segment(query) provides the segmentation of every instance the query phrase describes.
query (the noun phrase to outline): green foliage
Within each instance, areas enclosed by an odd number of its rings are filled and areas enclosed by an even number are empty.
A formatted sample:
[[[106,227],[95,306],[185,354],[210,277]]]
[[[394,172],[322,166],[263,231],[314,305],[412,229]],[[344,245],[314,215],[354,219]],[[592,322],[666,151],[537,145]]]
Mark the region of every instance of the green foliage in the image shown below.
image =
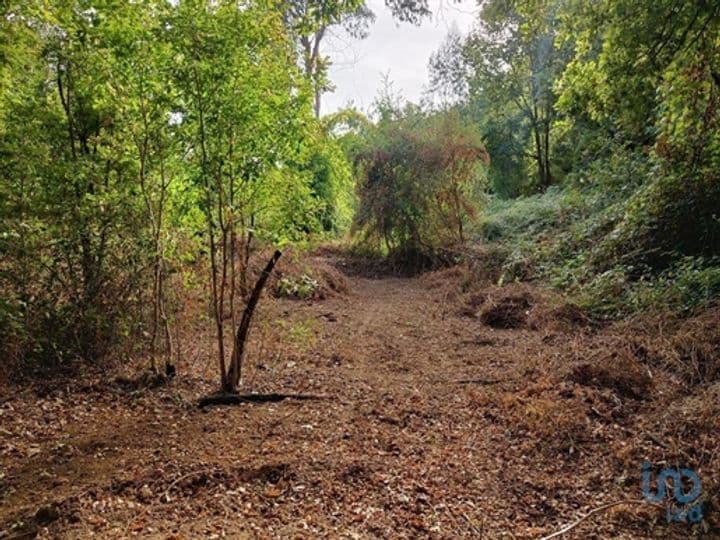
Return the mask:
[[[190,0],[176,3],[164,1],[124,2],[42,1],[4,3],[0,20],[0,302],[2,351],[17,360],[30,358],[59,360],[79,356],[95,359],[124,336],[143,334],[148,304],[164,312],[165,283],[183,264],[195,263],[208,253],[218,263],[222,249],[239,261],[239,246],[248,245],[253,238],[282,244],[302,240],[316,233],[335,234],[347,226],[352,205],[349,165],[333,135],[326,135],[312,113],[312,91],[298,69],[298,55],[276,3]]]
[[[659,171],[655,179],[632,196],[628,201],[621,219],[613,231],[598,247],[592,263],[598,268],[605,268],[610,264],[622,263],[655,272],[669,266],[679,256],[716,256],[720,251],[720,223],[717,218],[717,210],[720,204],[720,179],[714,175],[695,177],[679,177]]]
[[[17,353],[39,354],[48,352],[56,356],[66,351],[88,357],[103,352],[115,336],[129,307],[138,301],[137,286],[140,281],[148,238],[143,234],[141,201],[135,197],[137,164],[125,157],[131,150],[119,125],[125,113],[110,82],[99,86],[98,81],[114,81],[113,61],[124,54],[116,38],[119,27],[132,34],[139,30],[120,8],[105,16],[62,3],[44,10],[35,5],[17,6],[14,17],[3,21],[26,40],[17,44],[8,44],[9,56],[23,59],[23,64],[10,64],[4,75],[10,82],[2,99],[0,126],[3,132],[0,153],[3,180],[0,184],[3,268],[0,286],[16,312],[9,315],[23,327],[15,336]],[[136,229],[141,233],[131,239],[125,231]]]
[[[482,3],[476,28],[463,40],[449,33],[446,43],[431,60],[431,82],[436,92],[457,94],[467,114],[477,121],[491,159],[489,170],[490,182],[497,194],[508,197],[545,189],[556,181],[556,172],[553,168],[553,128],[556,118],[554,83],[564,68],[569,52],[567,46],[554,47],[557,30],[557,3],[548,1],[517,1],[493,0]]]
[[[324,137],[311,154],[304,167],[311,175],[310,187],[314,198],[321,204],[316,216],[323,231],[330,233],[335,233],[347,229],[352,218],[353,204],[353,183],[352,172],[346,156],[339,144],[331,137]]]
[[[678,260],[670,267],[656,277],[644,276],[637,280],[629,268],[619,265],[594,276],[578,293],[579,304],[583,305],[597,316],[611,318],[630,315],[639,312],[664,308],[679,312],[689,312],[700,306],[707,306],[716,300],[720,294],[720,262],[717,258],[713,259],[686,257]]]
[[[598,317],[619,317],[662,306],[675,310],[685,311],[718,299],[718,261],[717,222],[709,208],[717,208],[717,183],[683,182],[675,178],[662,175],[655,160],[637,153],[619,151],[606,158],[593,162],[587,170],[571,174],[567,187],[551,189],[545,193],[508,201],[492,198],[478,224],[477,233],[483,241],[501,245],[509,252],[503,266],[502,281],[521,279],[547,279],[555,286],[575,296],[578,302]],[[701,189],[709,202],[698,205],[691,202],[704,200],[697,194],[690,193],[695,189]]]
[[[557,85],[560,91],[559,108],[576,114],[583,114],[597,122],[605,122],[622,131],[625,137],[641,141],[653,140],[657,107],[664,98],[657,85],[667,71],[677,69],[678,62],[688,68],[689,59],[702,57],[711,58],[716,43],[720,8],[716,2],[676,2],[672,0],[649,1],[621,0],[607,0],[592,2],[574,0],[565,4],[561,17],[560,41],[574,46],[574,56]]]
[[[485,2],[479,16],[478,30],[461,43],[448,41],[431,66],[438,81],[458,92],[457,106],[479,124],[492,162],[487,176],[494,193],[475,231],[478,238],[498,245],[507,253],[502,280],[542,278],[575,295],[599,317],[621,316],[659,305],[685,310],[717,300],[717,266],[720,253],[720,176],[720,5],[716,2],[635,1],[621,0],[542,2],[518,1]],[[531,192],[529,163],[545,160],[555,186],[542,194],[502,200]]]
[[[287,277],[279,279],[277,285],[277,293],[282,296],[304,299],[309,299],[314,296],[319,287],[319,282],[306,274],[303,274],[297,278]]]
[[[558,188],[551,188],[544,193],[512,200],[496,198],[490,199],[483,214],[478,221],[478,231],[484,241],[499,241],[523,236],[528,239],[536,238],[552,229],[556,229],[568,223],[571,218],[580,212],[585,200],[575,191],[563,191]]]
[[[309,317],[294,322],[287,320],[279,320],[275,323],[283,333],[282,337],[282,341],[299,349],[306,351],[312,348],[317,341],[317,335],[319,324],[318,318]]]
[[[260,226],[255,229],[259,239],[282,246],[302,241],[310,233],[323,230],[319,219],[323,212],[324,206],[322,202],[315,197],[311,185],[313,179],[311,174],[298,172],[289,168],[270,172],[262,183],[258,186],[257,197],[264,204],[256,210],[255,222]]]

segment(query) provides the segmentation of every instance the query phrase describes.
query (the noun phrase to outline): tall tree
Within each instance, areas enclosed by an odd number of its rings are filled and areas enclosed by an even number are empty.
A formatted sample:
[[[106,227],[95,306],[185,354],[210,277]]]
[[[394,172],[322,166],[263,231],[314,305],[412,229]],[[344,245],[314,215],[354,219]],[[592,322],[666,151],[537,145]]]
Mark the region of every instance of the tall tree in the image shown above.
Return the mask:
[[[473,71],[470,83],[471,92],[481,96],[495,107],[502,104],[514,111],[526,126],[530,141],[527,155],[535,162],[538,185],[543,189],[552,183],[550,144],[551,128],[555,117],[553,85],[562,68],[561,60],[553,45],[555,33],[555,11],[550,2],[525,2],[521,0],[514,2],[497,1],[486,4],[482,11],[480,28],[469,39],[465,50]]]
[[[321,53],[321,46],[331,26],[341,26],[352,36],[358,38],[366,37],[369,26],[374,19],[374,13],[360,0],[292,0],[285,3],[285,22],[296,36],[302,56],[302,62],[305,75],[312,85],[314,96],[314,110],[316,117],[320,117],[321,98],[322,94],[332,89],[328,76],[329,58]]]
[[[542,190],[553,182],[551,132],[556,117],[554,85],[563,68],[567,52],[554,48],[557,20],[557,9],[552,1],[531,2],[524,0],[492,0],[483,4],[476,29],[463,41],[455,34],[450,34],[441,48],[433,57],[430,64],[431,80],[435,89],[462,97],[483,127],[492,161],[491,171],[496,173],[496,184],[506,182],[509,177],[525,177],[524,164],[527,158],[534,163],[535,183]]]
[[[284,21],[295,37],[302,56],[302,63],[305,75],[312,85],[314,96],[314,110],[316,117],[320,116],[322,94],[334,88],[328,78],[328,71],[330,64],[329,57],[322,53],[321,46],[333,27],[340,27],[352,37],[362,39],[366,37],[375,15],[364,0],[290,0],[284,3]],[[397,20],[417,24],[430,14],[427,0],[386,0],[385,4]]]

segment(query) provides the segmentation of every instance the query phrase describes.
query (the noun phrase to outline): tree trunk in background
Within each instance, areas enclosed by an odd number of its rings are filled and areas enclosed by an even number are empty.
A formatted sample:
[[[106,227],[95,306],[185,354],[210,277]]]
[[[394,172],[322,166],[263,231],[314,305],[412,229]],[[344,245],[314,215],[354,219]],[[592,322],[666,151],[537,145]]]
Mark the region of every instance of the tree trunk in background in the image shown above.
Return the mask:
[[[320,118],[321,108],[321,92],[317,84],[314,89],[314,113],[316,118]]]
[[[301,45],[303,50],[305,75],[312,87],[314,97],[313,108],[316,119],[320,117],[322,89],[318,76],[320,53],[320,44],[324,36],[326,28],[322,26],[311,38],[307,36],[301,37]]]
[[[552,184],[552,177],[550,167],[550,132],[553,115],[552,112],[552,106],[549,102],[545,107],[544,130],[544,150],[545,170],[544,187],[547,188]]]

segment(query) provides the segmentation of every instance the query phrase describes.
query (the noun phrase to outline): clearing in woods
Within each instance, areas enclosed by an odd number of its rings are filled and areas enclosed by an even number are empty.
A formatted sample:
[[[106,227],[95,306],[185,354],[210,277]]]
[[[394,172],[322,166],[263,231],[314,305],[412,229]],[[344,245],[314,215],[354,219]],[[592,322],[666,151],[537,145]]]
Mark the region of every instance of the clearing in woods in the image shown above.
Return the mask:
[[[0,537],[114,538],[138,536],[149,538],[298,538],[333,537],[538,538],[558,530],[603,503],[640,498],[640,456],[661,452],[661,442],[649,440],[639,421],[666,406],[651,399],[644,379],[600,377],[601,384],[589,384],[577,363],[618,343],[556,303],[544,290],[522,285],[462,293],[460,270],[452,269],[409,278],[347,274],[348,292],[312,302],[264,297],[251,340],[246,384],[256,390],[310,393],[323,399],[197,409],[198,390],[211,391],[216,384],[192,350],[208,340],[187,343],[179,378],[169,386],[133,389],[119,383],[47,388],[42,399],[22,394],[2,403],[2,501]],[[686,535],[686,527],[670,528],[657,508],[629,504],[590,517],[567,535],[579,538],[636,538]]]

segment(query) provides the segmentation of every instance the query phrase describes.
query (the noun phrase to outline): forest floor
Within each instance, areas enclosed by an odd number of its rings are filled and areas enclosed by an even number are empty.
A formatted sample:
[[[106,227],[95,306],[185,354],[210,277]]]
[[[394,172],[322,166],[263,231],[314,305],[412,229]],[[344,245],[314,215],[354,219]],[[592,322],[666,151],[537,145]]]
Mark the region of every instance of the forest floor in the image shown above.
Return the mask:
[[[540,538],[560,529],[607,502],[634,501],[591,516],[566,534],[566,538],[650,538],[719,537],[717,514],[718,437],[677,414],[710,395],[689,394],[670,371],[652,370],[638,360],[637,331],[594,326],[560,298],[535,285],[482,286],[463,292],[461,271],[452,269],[409,278],[359,275],[346,260],[327,252],[313,261],[346,270],[347,292],[312,301],[265,297],[252,335],[244,384],[247,390],[314,394],[320,399],[198,408],[196,400],[216,387],[206,333],[185,342],[178,377],[168,385],[146,388],[100,378],[14,392],[0,402],[0,538],[386,538]],[[641,498],[641,466],[643,462],[696,465],[705,487],[706,513],[702,525],[667,524],[665,511],[637,501]],[[717,385],[702,390],[719,394]],[[692,441],[685,441],[692,423]]]

